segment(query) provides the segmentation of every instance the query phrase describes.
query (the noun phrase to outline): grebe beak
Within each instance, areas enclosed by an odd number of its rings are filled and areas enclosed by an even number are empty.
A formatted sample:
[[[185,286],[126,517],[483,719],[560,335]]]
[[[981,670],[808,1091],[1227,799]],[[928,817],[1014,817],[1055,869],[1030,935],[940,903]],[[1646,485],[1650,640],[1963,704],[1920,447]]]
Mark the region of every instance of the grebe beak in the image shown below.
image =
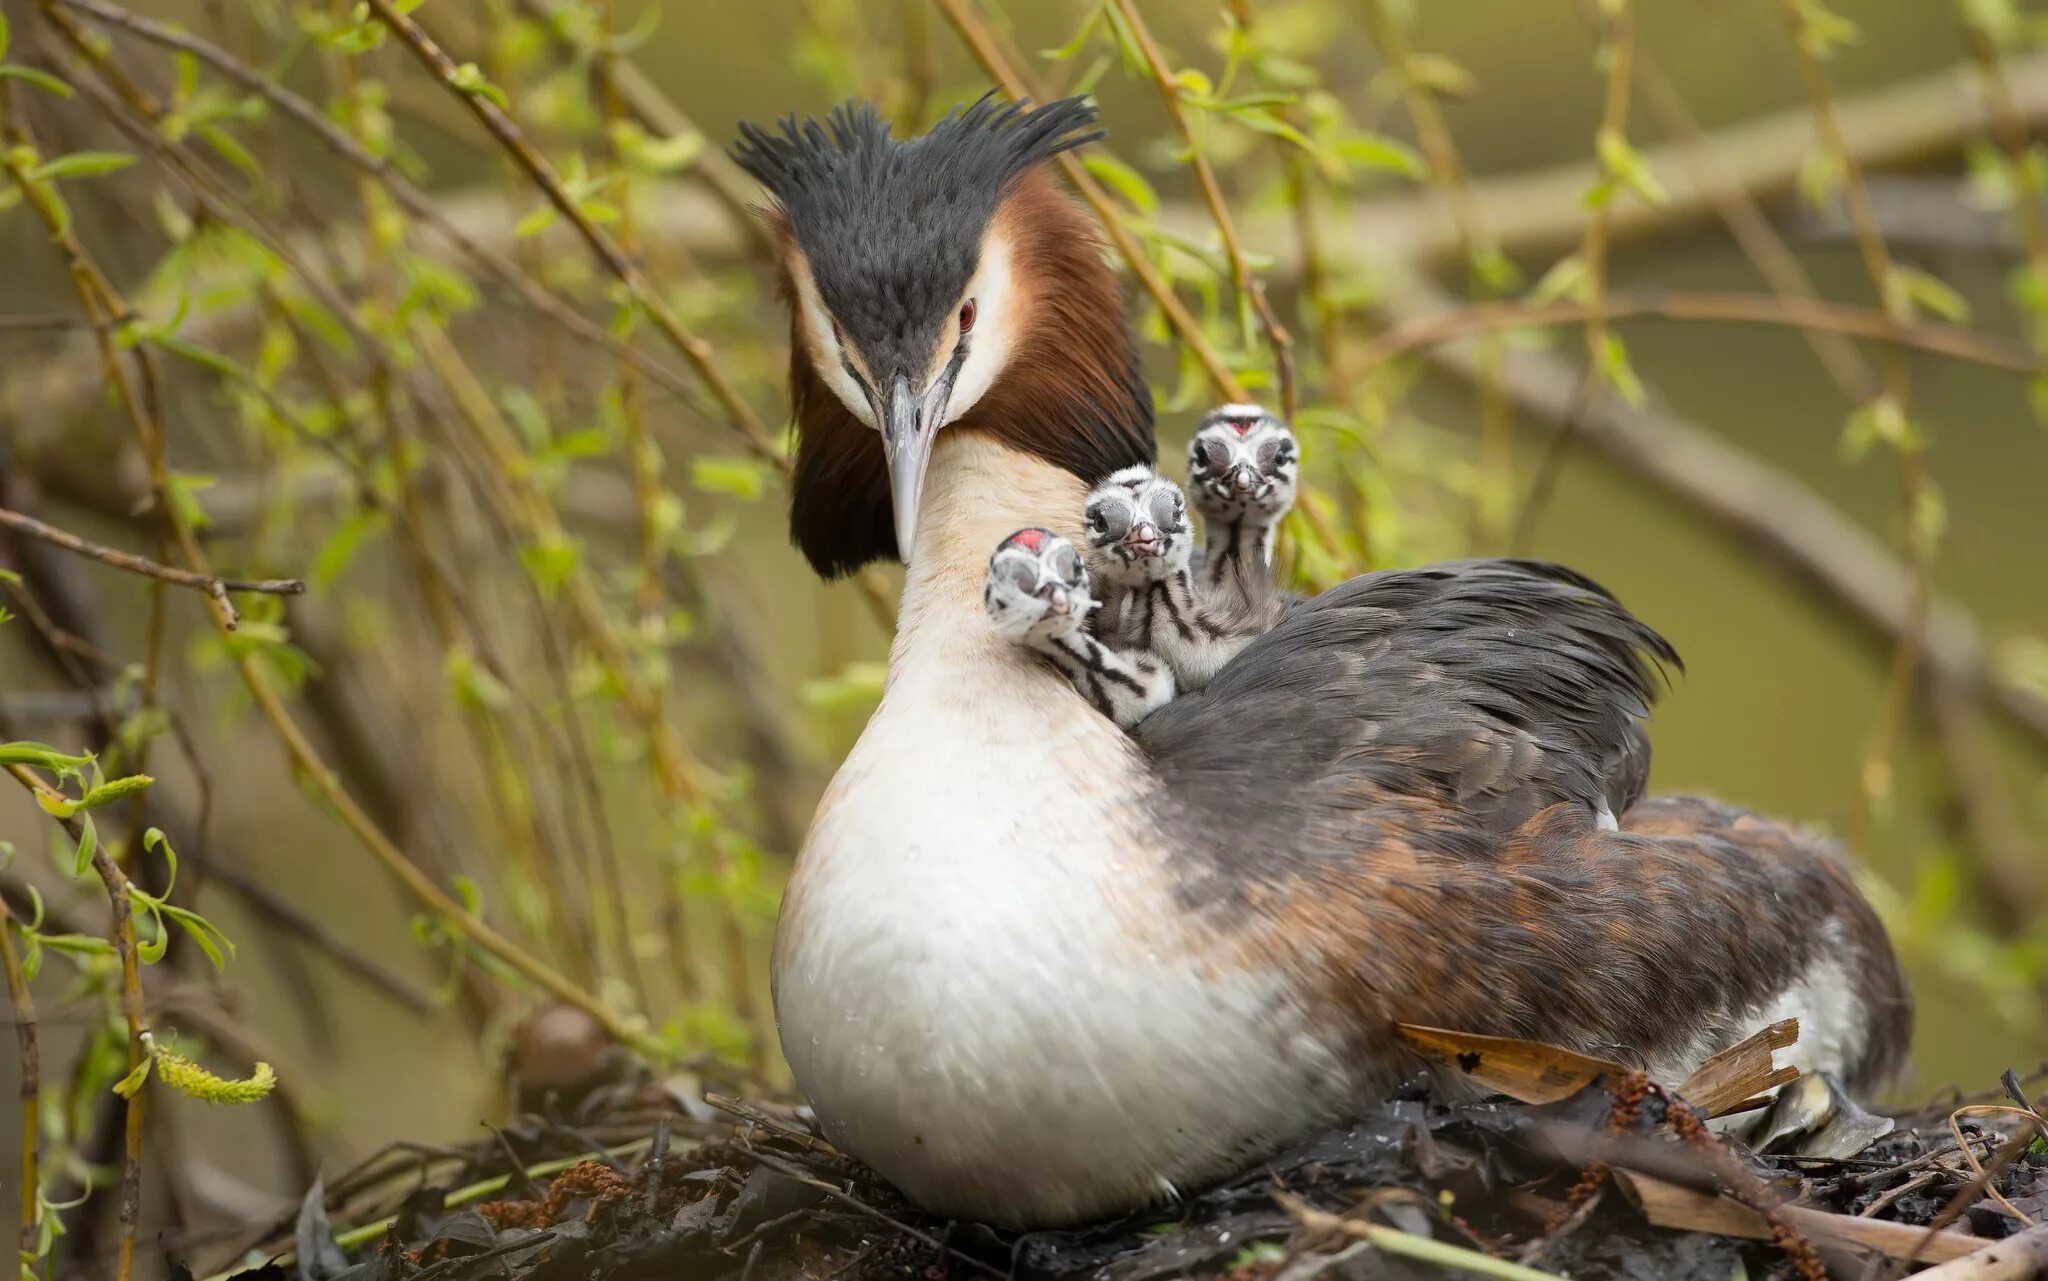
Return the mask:
[[[885,455],[890,474],[892,504],[899,556],[906,565],[911,561],[923,485],[937,431],[944,422],[957,360],[920,397],[913,389],[907,376],[899,372],[892,378],[875,415],[882,427]]]

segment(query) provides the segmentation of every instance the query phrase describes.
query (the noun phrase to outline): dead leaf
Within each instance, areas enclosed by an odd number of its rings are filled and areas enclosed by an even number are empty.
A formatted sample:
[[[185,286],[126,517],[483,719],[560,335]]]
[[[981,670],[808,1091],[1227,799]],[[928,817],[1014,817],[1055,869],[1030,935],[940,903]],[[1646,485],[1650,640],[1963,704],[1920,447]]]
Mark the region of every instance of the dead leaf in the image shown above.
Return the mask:
[[[1395,1029],[1402,1040],[1431,1059],[1455,1069],[1476,1083],[1527,1104],[1545,1104],[1560,1101],[1603,1079],[1618,1080],[1629,1072],[1622,1065],[1538,1042],[1473,1034],[1399,1023]]]

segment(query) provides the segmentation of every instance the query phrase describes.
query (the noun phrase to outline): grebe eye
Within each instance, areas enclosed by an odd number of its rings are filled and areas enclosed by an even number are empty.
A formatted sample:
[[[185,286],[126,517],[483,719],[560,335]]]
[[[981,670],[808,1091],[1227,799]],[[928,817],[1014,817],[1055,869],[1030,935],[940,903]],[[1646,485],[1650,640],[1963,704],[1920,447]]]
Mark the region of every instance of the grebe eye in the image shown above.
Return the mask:
[[[976,320],[978,311],[976,300],[971,298],[962,303],[958,316],[958,325],[960,334],[964,336],[972,330]]]

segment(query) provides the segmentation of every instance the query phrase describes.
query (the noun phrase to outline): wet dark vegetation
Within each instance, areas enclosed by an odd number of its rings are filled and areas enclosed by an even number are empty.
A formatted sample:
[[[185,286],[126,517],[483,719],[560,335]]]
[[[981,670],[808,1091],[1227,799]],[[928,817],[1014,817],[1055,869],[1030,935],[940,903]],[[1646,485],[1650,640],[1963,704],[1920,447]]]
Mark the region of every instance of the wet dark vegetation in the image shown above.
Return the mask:
[[[387,1155],[309,1195],[295,1223],[253,1246],[238,1277],[370,1281],[691,1277],[714,1281],[833,1277],[859,1281],[988,1277],[1126,1281],[1202,1275],[1252,1281],[1457,1275],[1723,1281],[1733,1276],[1821,1278],[1905,1275],[1908,1258],[1942,1261],[2024,1232],[2048,1210],[2048,1153],[2020,1100],[2048,1083],[2048,1070],[1973,1101],[1955,1100],[1900,1117],[1895,1131],[1851,1156],[1764,1154],[1697,1129],[1691,1106],[1629,1074],[1593,1082],[1554,1102],[1534,1104],[1503,1096],[1446,1104],[1422,1080],[1354,1125],[1320,1135],[1182,1202],[1083,1229],[1014,1233],[930,1219],[820,1138],[798,1108],[667,1097],[653,1086],[608,1087],[585,1098],[568,1119],[533,1114],[462,1150]],[[366,1225],[335,1235],[330,1205]],[[1972,1107],[2006,1115],[1949,1122]]]

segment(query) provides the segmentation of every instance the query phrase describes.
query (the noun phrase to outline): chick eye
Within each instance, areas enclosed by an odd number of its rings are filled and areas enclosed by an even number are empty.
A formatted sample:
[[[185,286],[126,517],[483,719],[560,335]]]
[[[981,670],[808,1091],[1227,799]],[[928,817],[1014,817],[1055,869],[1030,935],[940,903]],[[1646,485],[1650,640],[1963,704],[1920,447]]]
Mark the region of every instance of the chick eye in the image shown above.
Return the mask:
[[[964,336],[971,331],[975,323],[978,312],[976,300],[971,298],[962,303],[958,316],[958,323],[959,333]]]

